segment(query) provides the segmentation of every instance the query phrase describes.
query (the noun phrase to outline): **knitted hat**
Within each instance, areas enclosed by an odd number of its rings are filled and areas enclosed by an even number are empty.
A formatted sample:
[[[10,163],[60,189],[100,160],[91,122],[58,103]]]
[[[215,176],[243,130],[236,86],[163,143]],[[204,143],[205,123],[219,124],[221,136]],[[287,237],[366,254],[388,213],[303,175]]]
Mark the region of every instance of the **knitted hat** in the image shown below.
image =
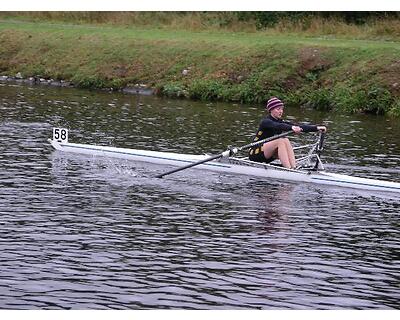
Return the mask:
[[[267,108],[268,112],[270,112],[274,109],[278,107],[284,107],[284,106],[283,102],[279,99],[275,97],[273,97],[269,99],[266,106],[266,110]]]

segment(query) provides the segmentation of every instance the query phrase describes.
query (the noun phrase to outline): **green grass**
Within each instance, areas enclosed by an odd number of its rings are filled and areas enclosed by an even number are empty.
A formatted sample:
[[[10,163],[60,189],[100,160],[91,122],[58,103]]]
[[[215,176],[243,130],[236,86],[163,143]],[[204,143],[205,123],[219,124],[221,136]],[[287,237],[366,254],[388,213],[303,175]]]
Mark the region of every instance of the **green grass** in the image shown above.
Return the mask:
[[[272,35],[286,35],[320,37],[355,39],[361,39],[400,40],[400,33],[399,12],[393,12],[295,12],[171,12],[120,12],[116,11],[110,12],[70,12],[66,11],[60,12],[42,12],[38,11],[30,12],[0,12],[0,19],[36,22],[51,22],[80,25],[87,24],[102,26],[131,26],[172,30],[209,31],[216,32],[220,31],[237,32],[243,31],[250,32],[262,31],[262,33]]]
[[[114,39],[155,41],[166,41],[178,44],[187,43],[198,43],[203,41],[209,44],[213,43],[222,46],[232,47],[237,46],[247,48],[255,48],[273,44],[319,46],[338,48],[390,49],[400,50],[400,42],[376,40],[354,40],[343,38],[315,37],[292,35],[269,35],[262,32],[253,33],[239,32],[209,31],[198,31],[198,32],[179,30],[165,30],[151,27],[143,28],[132,26],[121,27],[119,26],[97,25],[79,25],[55,23],[39,23],[2,20],[0,23],[0,30],[8,29],[46,33],[58,34],[64,36],[84,36],[93,35],[105,39],[113,38]]]
[[[398,61],[400,43],[390,41],[338,39],[288,35],[270,35],[263,32],[246,33],[242,32],[170,30],[148,27],[97,25],[54,23],[37,23],[5,20],[0,22],[0,72],[7,75],[22,72],[24,76],[36,76],[69,80],[78,86],[89,88],[119,88],[137,83],[143,83],[158,89],[159,93],[174,97],[185,97],[194,99],[232,101],[261,104],[272,95],[278,95],[290,105],[308,105],[318,109],[333,110],[338,109],[348,112],[364,112],[396,116],[400,114],[399,90],[400,84],[396,85],[400,68]],[[182,75],[182,69],[189,69],[188,75]]]

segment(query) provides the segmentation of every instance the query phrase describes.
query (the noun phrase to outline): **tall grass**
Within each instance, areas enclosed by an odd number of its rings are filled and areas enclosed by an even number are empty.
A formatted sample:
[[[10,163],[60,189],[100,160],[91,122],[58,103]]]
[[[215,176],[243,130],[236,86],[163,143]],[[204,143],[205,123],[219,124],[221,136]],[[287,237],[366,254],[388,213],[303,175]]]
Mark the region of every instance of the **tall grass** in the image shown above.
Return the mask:
[[[256,20],[257,15],[245,14],[245,20],[239,12],[0,12],[0,19],[14,19],[28,21],[50,21],[78,24],[104,24],[122,26],[154,27],[162,29],[181,29],[193,31],[206,31],[258,32],[270,34],[299,34],[309,36],[333,36],[342,38],[365,39],[377,39],[400,40],[400,24],[399,13],[386,16],[372,16],[368,18],[361,24],[349,23],[340,13],[326,16],[319,14],[306,13],[298,14],[293,18],[290,14],[281,16],[272,24],[261,28]]]
[[[106,24],[122,26],[140,26],[144,27],[148,26],[169,29],[184,29],[194,31],[208,30],[255,31],[256,27],[253,21],[241,21],[236,14],[228,12],[131,12],[0,12],[0,18],[17,19],[27,21],[53,21],[78,24]]]
[[[311,18],[305,18],[301,20],[291,21],[288,19],[282,19],[268,32],[291,34],[291,33],[312,36],[330,36],[360,39],[394,39],[400,39],[400,20],[393,18],[382,19],[372,18],[367,23],[360,25],[346,23],[344,20],[332,17],[325,18],[317,17],[313,17]]]

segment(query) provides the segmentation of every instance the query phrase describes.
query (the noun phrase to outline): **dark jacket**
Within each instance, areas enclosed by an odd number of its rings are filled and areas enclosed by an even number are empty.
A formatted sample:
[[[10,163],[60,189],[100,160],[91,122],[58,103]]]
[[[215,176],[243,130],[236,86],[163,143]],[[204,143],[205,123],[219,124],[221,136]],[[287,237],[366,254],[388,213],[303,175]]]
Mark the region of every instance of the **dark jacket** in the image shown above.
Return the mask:
[[[276,119],[270,115],[269,115],[260,122],[259,128],[253,140],[256,141],[271,137],[284,132],[292,130],[292,126],[298,126],[302,128],[304,132],[314,132],[318,131],[317,126],[315,125],[300,124],[295,124],[291,122],[280,119]]]

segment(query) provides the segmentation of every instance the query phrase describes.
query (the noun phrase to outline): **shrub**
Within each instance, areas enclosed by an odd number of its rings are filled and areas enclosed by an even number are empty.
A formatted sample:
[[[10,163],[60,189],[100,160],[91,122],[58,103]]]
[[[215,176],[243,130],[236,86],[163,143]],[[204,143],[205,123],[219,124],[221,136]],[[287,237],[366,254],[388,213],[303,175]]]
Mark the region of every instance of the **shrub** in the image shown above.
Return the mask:
[[[353,92],[347,85],[342,87],[337,87],[333,89],[332,102],[336,108],[342,111],[352,113],[360,112],[365,102],[365,95],[359,92]]]
[[[374,86],[364,89],[357,89],[349,87],[343,87],[337,88],[334,92],[333,100],[335,105],[340,109],[344,111],[352,113],[361,112],[377,114],[384,114],[390,109],[393,104],[393,98],[388,90],[381,87]]]
[[[331,110],[333,106],[332,101],[332,95],[331,91],[325,88],[321,88],[317,90],[315,90],[311,89],[310,91],[306,92],[306,98],[307,100],[306,105],[310,106],[315,109],[320,110]]]
[[[223,96],[222,92],[223,86],[219,81],[215,80],[208,80],[200,79],[192,82],[189,86],[189,97],[193,99],[206,100],[219,100]]]
[[[178,98],[182,97],[186,97],[188,96],[188,92],[187,91],[183,85],[179,83],[166,83],[161,89],[162,94],[167,96],[170,97],[178,97]]]
[[[73,83],[77,86],[81,88],[94,89],[98,89],[106,87],[104,80],[99,78],[95,76],[82,76],[76,75],[71,79]]]
[[[364,108],[365,112],[369,113],[380,114],[385,114],[389,110],[393,103],[393,99],[390,92],[382,87],[375,87],[370,88],[366,93],[366,99]]]
[[[398,99],[394,101],[394,102],[390,108],[387,115],[395,117],[400,117],[400,100]]]

